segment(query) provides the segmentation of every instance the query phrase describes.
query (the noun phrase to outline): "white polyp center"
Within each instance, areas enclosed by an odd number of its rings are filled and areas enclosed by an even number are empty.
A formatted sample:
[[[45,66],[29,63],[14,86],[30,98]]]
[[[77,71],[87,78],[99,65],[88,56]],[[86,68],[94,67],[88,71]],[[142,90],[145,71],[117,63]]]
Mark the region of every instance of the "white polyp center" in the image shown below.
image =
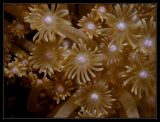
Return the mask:
[[[85,63],[87,59],[86,60],[86,56],[85,56],[81,54],[77,56],[77,61],[80,63]]]
[[[44,18],[44,22],[48,25],[52,24],[53,22],[53,16],[47,16]]]
[[[91,100],[97,101],[99,99],[99,95],[96,93],[92,93],[90,96]]]
[[[66,40],[64,40],[63,45],[64,48],[68,48],[69,46],[69,42]]]
[[[130,56],[132,59],[136,59],[137,56],[136,53],[132,52],[131,54],[130,52]]]
[[[37,79],[37,85],[41,85],[43,82],[41,79]]]
[[[95,24],[91,22],[90,21],[87,25],[87,28],[90,30],[94,30],[95,28]]]
[[[143,43],[145,47],[149,48],[152,47],[152,40],[150,39],[145,39]]]
[[[124,31],[126,28],[126,24],[124,22],[120,22],[116,25],[118,30],[120,31]]]
[[[139,72],[139,77],[144,79],[148,77],[148,72],[144,70],[143,70]]]
[[[17,74],[19,73],[19,69],[16,67],[14,67],[11,69],[12,73]]]
[[[134,15],[132,18],[133,23],[134,22],[137,22],[139,19],[137,15]]]
[[[58,86],[57,88],[57,92],[62,93],[64,92],[64,87],[62,86]]]
[[[27,65],[29,63],[27,59],[24,59],[22,62],[22,64]]]
[[[109,48],[110,53],[111,52],[113,52],[117,51],[117,46],[114,44],[112,44]]]
[[[18,23],[16,27],[16,28],[20,30],[24,30],[24,25],[23,25],[19,23]]]
[[[98,12],[103,13],[107,12],[106,11],[106,8],[103,6],[101,6],[98,8]]]
[[[47,52],[46,55],[47,59],[51,60],[52,58],[53,60],[53,54],[51,52]]]

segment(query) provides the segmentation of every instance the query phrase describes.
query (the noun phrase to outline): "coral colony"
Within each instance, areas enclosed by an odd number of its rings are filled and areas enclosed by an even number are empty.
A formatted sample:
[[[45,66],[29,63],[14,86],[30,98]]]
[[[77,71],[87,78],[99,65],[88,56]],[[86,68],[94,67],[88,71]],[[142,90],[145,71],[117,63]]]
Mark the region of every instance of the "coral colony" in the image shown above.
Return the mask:
[[[11,4],[6,4],[4,10],[8,14],[14,18],[4,18],[4,78],[8,81],[14,78],[20,78],[23,84],[28,83],[31,90],[27,104],[31,113],[35,112],[31,106],[39,103],[38,96],[42,97],[46,96],[51,101],[48,110],[46,117],[51,118],[133,118],[156,117],[156,33],[156,10],[157,4],[148,4],[75,4],[17,4],[16,6]],[[75,7],[78,6],[79,11],[84,11],[77,14]]]

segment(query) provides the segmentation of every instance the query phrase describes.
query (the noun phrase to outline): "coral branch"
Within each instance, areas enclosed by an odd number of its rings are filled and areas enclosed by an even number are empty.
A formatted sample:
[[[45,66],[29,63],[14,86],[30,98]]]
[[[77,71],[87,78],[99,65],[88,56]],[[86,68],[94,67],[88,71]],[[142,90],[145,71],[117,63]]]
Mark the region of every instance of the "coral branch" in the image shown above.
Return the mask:
[[[15,41],[15,45],[16,44],[28,51],[31,52],[34,47],[34,43],[26,39],[19,40],[19,39]]]
[[[32,87],[32,89],[29,95],[27,103],[27,110],[32,113],[35,113],[36,111],[36,107],[38,98],[37,98],[39,94],[39,89],[35,87]]]
[[[18,5],[8,4],[6,6],[5,4],[4,10],[8,13],[16,17],[23,19],[26,15],[27,9],[27,5],[22,4]]]
[[[64,118],[69,117],[70,114],[80,106],[75,105],[74,102],[74,98],[75,100],[74,95],[72,95],[64,104],[58,111],[54,116],[54,118]]]
[[[85,41],[89,40],[88,39],[86,34],[85,36],[85,33],[73,27],[64,25],[59,25],[59,28],[56,28],[61,30],[61,33],[63,33],[63,35],[68,35],[68,36],[71,40],[75,41],[76,44],[78,42],[76,41],[80,38]]]
[[[139,115],[136,104],[133,97],[131,95],[128,91],[124,90],[120,91],[121,95],[120,93],[119,99],[121,103],[126,111],[128,118],[139,118]]]
[[[25,51],[13,44],[12,43],[11,50],[10,52],[14,55],[18,54],[25,55],[27,54]]]

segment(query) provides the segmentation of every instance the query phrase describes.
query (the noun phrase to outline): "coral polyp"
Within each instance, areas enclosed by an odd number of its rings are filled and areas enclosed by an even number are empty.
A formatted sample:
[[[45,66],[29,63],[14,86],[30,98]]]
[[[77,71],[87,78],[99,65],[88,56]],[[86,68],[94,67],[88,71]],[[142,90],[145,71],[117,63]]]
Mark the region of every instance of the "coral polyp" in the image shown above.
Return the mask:
[[[33,69],[38,70],[39,70],[39,73],[44,73],[44,75],[48,75],[47,74],[50,76],[55,73],[53,72],[56,71],[60,72],[63,68],[62,61],[63,63],[64,56],[63,58],[64,49],[60,47],[60,42],[54,43],[56,42],[51,42],[45,43],[47,42],[41,42],[43,43],[38,43],[35,47],[34,49],[33,47],[33,53],[32,51],[30,58],[29,56],[30,64],[33,68]],[[39,51],[40,50],[42,51]]]
[[[81,85],[79,89],[77,91],[75,95],[75,104],[81,105],[82,106],[87,110],[90,112],[92,112],[96,111],[98,113],[103,113],[107,115],[108,115],[108,109],[111,109],[112,107],[112,103],[116,100],[112,97],[111,90],[110,91],[108,87],[104,82],[100,82],[94,81],[93,83],[85,84]],[[85,93],[85,97],[84,95]]]
[[[24,65],[16,59],[14,60],[16,61],[12,61],[10,64],[9,62],[6,68],[4,68],[5,76],[9,78],[11,78],[15,76],[21,77],[26,75],[26,70],[28,69],[24,66],[26,65]]]
[[[103,54],[104,58],[104,64],[106,64],[108,66],[112,64],[116,64],[120,63],[123,59],[122,52],[119,48],[119,46],[115,43],[110,43],[110,40],[107,40],[103,41],[100,45],[101,53]]]
[[[152,71],[153,67],[154,69],[154,64],[148,63],[151,65],[148,67],[146,67],[148,64],[147,65],[145,61],[142,65],[142,62],[137,62],[136,65],[128,66],[126,66],[126,71],[122,73],[123,75],[121,76],[126,78],[126,80],[124,80],[123,86],[127,86],[129,83],[131,86],[131,92],[138,96],[140,98],[142,98],[144,95],[149,96],[149,94],[153,92],[152,89],[153,91],[152,87],[154,86],[155,77],[153,72]]]
[[[79,83],[84,82],[91,81],[90,77],[88,76],[91,75],[92,77],[96,77],[96,76],[93,71],[101,71],[103,70],[101,60],[103,59],[101,55],[97,52],[98,50],[97,46],[93,51],[91,48],[86,49],[88,48],[87,47],[81,40],[80,43],[76,45],[75,42],[72,47],[72,51],[68,58],[68,60],[66,62],[65,69],[64,69],[66,73],[65,72],[65,76],[69,78],[70,79],[75,79],[73,78],[77,77],[77,82]]]
[[[108,24],[109,28],[107,30],[108,34],[112,40],[112,42],[113,42],[117,43],[120,47],[121,49],[123,48],[123,44],[125,40],[133,47],[131,48],[136,48],[136,46],[135,41],[138,35],[137,30],[140,25],[139,23],[141,22],[137,21],[135,22],[131,20],[136,13],[136,11],[134,11],[134,4],[128,5],[124,4],[120,5],[119,4],[114,6],[113,11],[114,14],[108,13],[107,16],[107,20],[106,24]],[[124,16],[125,11],[126,13]]]
[[[22,38],[24,38],[26,34],[27,35],[29,32],[29,28],[26,26],[26,22],[25,24],[22,20],[16,19],[18,20],[13,20],[12,24],[8,26],[10,33],[12,33],[13,36],[16,36],[21,39]]]
[[[58,79],[53,80],[55,81],[47,79],[45,83],[43,85],[44,89],[47,90],[48,94],[50,94],[53,100],[55,100],[58,105],[60,102],[60,101],[64,101],[67,97],[71,96],[71,91],[73,91],[74,87],[73,89],[73,84],[70,80]]]
[[[156,16],[156,8],[155,10],[156,6],[156,3],[153,3],[149,4],[135,4],[135,8],[137,12],[137,18],[144,19],[148,21],[151,15],[154,17]]]
[[[88,35],[89,39],[93,39],[94,36],[97,37],[101,34],[105,32],[105,28],[102,28],[101,24],[95,16],[97,14],[93,12],[89,13],[91,14],[87,14],[87,16],[83,16],[81,20],[80,18],[78,25],[82,31],[83,31]]]
[[[156,28],[156,24],[152,16],[149,21],[147,25],[146,19],[145,21],[143,18],[142,22],[142,26],[143,26],[140,30],[141,35],[142,35],[140,39],[140,43],[139,43],[140,45],[140,49],[139,47],[140,51],[141,51],[146,55],[153,55],[151,54],[155,53],[156,49],[155,51],[156,41],[156,31],[155,33]]]
[[[58,31],[58,25],[62,24],[71,25],[71,23],[67,20],[62,18],[65,17],[69,13],[67,9],[63,9],[58,11],[54,11],[54,6],[52,6],[51,10],[49,9],[47,5],[43,4],[43,5],[36,6],[36,5],[32,7],[29,7],[30,13],[27,14],[29,15],[25,17],[25,22],[31,23],[30,24],[30,26],[33,31],[34,29],[38,30],[38,31],[34,37],[33,36],[33,40],[37,40],[35,41],[38,42],[42,40],[43,39],[48,42],[49,41],[54,41],[56,39],[55,34],[57,34],[63,37],[65,37],[62,33]]]
[[[94,13],[95,11],[97,15],[95,15],[99,17],[97,18],[102,21],[102,22],[106,20],[107,16],[106,15],[107,12],[112,12],[113,7],[111,6],[113,5],[107,4],[103,5],[105,4],[99,4],[95,5],[95,6],[92,10]]]
[[[78,112],[78,116],[75,118],[103,118],[103,114],[101,113],[96,112],[96,110],[92,111],[94,112],[89,112],[89,111],[84,109],[84,107],[81,107],[81,110]]]

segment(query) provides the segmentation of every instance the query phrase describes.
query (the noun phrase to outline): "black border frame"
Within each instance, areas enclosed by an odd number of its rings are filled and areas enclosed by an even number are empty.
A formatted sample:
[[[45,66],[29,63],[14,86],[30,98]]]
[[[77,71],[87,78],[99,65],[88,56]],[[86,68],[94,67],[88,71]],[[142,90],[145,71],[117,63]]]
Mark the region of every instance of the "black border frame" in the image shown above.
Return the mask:
[[[160,64],[158,62],[159,58],[158,57],[160,48],[158,46],[159,41],[158,41],[160,38],[158,32],[159,32],[159,28],[158,28],[160,25],[159,16],[160,18],[159,11],[159,5],[158,0],[132,0],[134,1],[130,0],[131,1],[123,0],[118,0],[120,1],[112,0],[94,0],[88,1],[84,0],[86,1],[79,0],[73,1],[57,0],[49,1],[51,0],[43,0],[45,1],[39,0],[13,0],[15,1],[11,0],[3,0],[2,4],[1,2],[0,4],[1,18],[0,20],[2,20],[1,23],[1,27],[3,27],[3,15],[4,17],[3,9],[4,11],[3,5],[6,3],[53,3],[51,2],[58,3],[85,3],[83,4],[90,3],[88,4],[93,3],[157,3],[157,114],[157,118],[152,118],[154,119],[158,119],[160,114],[159,112],[160,106],[158,103],[160,102],[159,98],[159,94],[158,93],[160,93],[159,88],[160,90],[159,75],[158,75],[160,72]],[[2,58],[1,62],[2,61],[0,66],[2,67],[0,71],[1,75],[2,75],[1,78],[0,85],[2,85],[1,92],[0,90],[0,95],[3,96],[3,91],[4,93],[2,78],[3,80],[3,57]],[[0,41],[1,39],[0,44],[1,42],[0,46],[1,46],[0,48],[3,49],[3,31],[1,28]],[[3,117],[1,118],[6,119],[8,118],[4,118],[4,113],[3,113],[4,111],[3,109],[0,110],[3,110],[1,113],[0,111],[0,117]],[[4,102],[2,97],[1,96],[2,100],[0,103],[2,102],[3,103]],[[3,56],[3,55],[3,51],[2,49],[1,55]],[[3,108],[4,108],[3,105],[2,103],[2,109]],[[146,118],[141,118],[144,119]]]

